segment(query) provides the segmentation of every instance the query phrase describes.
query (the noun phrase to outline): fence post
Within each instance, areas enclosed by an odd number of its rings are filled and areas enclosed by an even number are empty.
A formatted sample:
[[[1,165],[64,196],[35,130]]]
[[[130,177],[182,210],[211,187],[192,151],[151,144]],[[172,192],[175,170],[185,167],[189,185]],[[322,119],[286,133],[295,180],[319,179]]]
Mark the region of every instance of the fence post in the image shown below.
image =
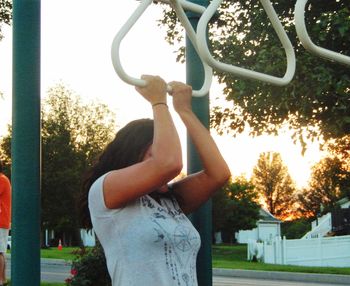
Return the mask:
[[[287,264],[287,251],[286,242],[287,244],[286,238],[287,237],[283,236],[282,247],[282,264],[285,265]]]

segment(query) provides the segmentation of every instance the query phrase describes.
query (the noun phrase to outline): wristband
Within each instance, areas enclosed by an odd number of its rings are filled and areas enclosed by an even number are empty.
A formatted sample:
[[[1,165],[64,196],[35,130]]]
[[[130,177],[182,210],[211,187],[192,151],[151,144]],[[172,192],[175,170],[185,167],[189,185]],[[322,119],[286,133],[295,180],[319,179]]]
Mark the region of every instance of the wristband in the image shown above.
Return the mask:
[[[163,102],[160,102],[152,104],[152,107],[154,107],[158,105],[166,105],[164,106],[168,107],[167,103]]]

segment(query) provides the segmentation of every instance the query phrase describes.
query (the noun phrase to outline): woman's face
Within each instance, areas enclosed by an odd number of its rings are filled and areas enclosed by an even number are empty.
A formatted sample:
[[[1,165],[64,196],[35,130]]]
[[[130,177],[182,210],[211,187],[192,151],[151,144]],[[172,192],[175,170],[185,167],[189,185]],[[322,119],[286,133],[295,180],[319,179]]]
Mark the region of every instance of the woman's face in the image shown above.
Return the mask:
[[[148,148],[143,158],[143,161],[146,160],[152,156],[152,145],[153,147],[152,143]],[[155,191],[159,193],[164,193],[168,192],[168,186],[166,185],[164,185],[162,186]]]

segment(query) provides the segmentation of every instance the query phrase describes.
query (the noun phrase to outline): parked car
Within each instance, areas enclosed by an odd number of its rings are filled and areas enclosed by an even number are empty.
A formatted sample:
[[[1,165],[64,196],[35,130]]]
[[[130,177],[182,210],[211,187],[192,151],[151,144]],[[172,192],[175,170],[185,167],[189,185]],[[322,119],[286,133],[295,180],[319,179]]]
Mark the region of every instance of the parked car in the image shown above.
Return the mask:
[[[11,237],[9,234],[7,242],[7,249],[10,250],[11,248]]]

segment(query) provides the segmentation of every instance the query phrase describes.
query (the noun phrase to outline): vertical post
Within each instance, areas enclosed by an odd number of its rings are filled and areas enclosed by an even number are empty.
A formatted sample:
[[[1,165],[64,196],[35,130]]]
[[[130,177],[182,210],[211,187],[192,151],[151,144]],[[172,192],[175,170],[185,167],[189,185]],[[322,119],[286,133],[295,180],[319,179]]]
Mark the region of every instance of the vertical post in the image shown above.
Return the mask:
[[[212,286],[212,256],[211,252],[212,234],[212,220],[211,216],[212,202],[210,200],[197,211],[189,217],[200,234],[202,243],[197,259],[197,268],[198,286]],[[186,81],[195,89],[200,89],[204,81],[204,71],[202,63],[195,50],[190,40],[187,37],[186,42]],[[205,96],[197,98],[193,97],[192,102],[193,111],[205,127],[209,129],[209,93]],[[188,174],[189,174],[202,170],[202,165],[199,156],[194,147],[190,139],[188,139],[187,156]],[[194,29],[196,29],[200,15],[189,12],[187,15]],[[190,1],[203,6],[207,6],[207,0],[193,0]]]
[[[11,286],[40,286],[40,280],[40,0],[13,0],[13,97],[12,124],[13,128],[12,141],[12,183],[13,193],[12,236],[13,246],[11,254]]]

